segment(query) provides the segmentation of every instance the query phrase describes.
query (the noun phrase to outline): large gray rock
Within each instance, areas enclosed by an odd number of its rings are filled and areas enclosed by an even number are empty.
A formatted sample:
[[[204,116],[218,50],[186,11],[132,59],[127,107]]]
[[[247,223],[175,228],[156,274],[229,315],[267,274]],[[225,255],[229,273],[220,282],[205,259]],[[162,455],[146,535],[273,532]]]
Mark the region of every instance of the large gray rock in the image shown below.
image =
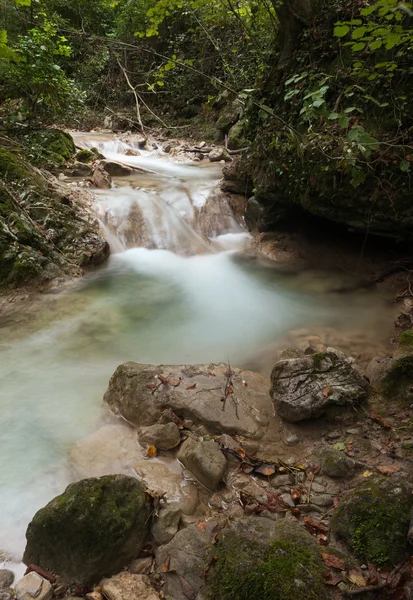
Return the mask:
[[[230,162],[232,160],[230,155],[228,153],[224,148],[215,148],[208,154],[209,160],[212,162],[218,162],[222,160],[226,162]]]
[[[195,424],[203,424],[212,433],[221,433],[238,434],[246,437],[261,438],[274,411],[268,393],[268,379],[256,373],[232,368],[233,393],[228,395],[224,408],[222,400],[227,382],[228,366],[222,363],[217,365],[172,366],[168,365],[156,366],[128,362],[119,366],[112,377],[104,399],[115,413],[121,415],[128,421],[138,427],[155,424],[166,408],[170,408],[183,418],[191,419]],[[157,377],[159,374],[170,381],[164,385]]]
[[[343,353],[328,347],[326,351],[297,358],[279,360],[275,365],[271,374],[271,387],[270,394],[273,399],[277,413],[287,421],[294,422],[321,416],[330,405],[351,405],[359,403],[367,397],[368,383],[351,365],[350,361]]]
[[[193,524],[179,531],[169,543],[159,548],[156,553],[157,570],[162,573],[165,583],[163,590],[166,595],[176,600],[188,600],[188,598],[196,598],[204,583],[204,572],[210,558],[217,531],[212,521],[208,521],[204,531]]]
[[[108,161],[104,160],[100,162],[100,166],[111,176],[118,177],[131,175],[133,173],[133,169],[127,166],[121,164],[114,161]]]
[[[198,441],[188,437],[181,447],[177,457],[183,463],[186,468],[192,472],[199,482],[209,490],[215,490],[218,486],[225,472],[227,466],[227,462],[217,443],[213,440],[205,441]]]
[[[33,563],[59,575],[67,582],[82,585],[86,585],[96,582],[103,577],[120,571],[125,565],[138,555],[145,541],[151,507],[143,485],[134,478],[122,475],[112,475],[99,478],[90,478],[69,485],[63,494],[55,498],[47,505],[36,513],[26,532],[27,543],[23,559],[26,565]]]
[[[50,600],[53,596],[53,589],[51,583],[43,578],[39,574],[32,572],[25,576],[15,584],[15,591],[17,600],[40,600]]]
[[[151,585],[150,579],[146,575],[124,572],[116,575],[108,579],[103,579],[100,585],[104,597],[110,600],[159,600],[160,597]]]
[[[321,464],[322,473],[330,477],[338,478],[347,477],[352,477],[355,473],[356,467],[362,465],[342,452],[333,448],[323,447],[316,452],[317,457]]]
[[[157,547],[170,541],[178,531],[180,519],[182,514],[182,508],[179,503],[173,502],[173,503],[162,506],[158,513],[157,517],[153,521],[151,529],[152,537]]]
[[[142,446],[149,445],[153,445],[157,448],[163,450],[169,450],[178,446],[181,440],[179,428],[175,423],[171,422],[172,423],[157,424],[140,429],[138,436],[139,442]]]

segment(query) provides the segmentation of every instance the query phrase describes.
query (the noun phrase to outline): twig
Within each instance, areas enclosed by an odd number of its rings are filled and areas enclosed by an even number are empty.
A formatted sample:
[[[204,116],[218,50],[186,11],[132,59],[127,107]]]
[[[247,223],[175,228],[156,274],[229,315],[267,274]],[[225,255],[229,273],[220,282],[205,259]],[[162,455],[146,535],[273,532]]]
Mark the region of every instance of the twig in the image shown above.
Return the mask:
[[[135,88],[134,87],[131,83],[125,68],[122,65],[118,59],[117,58],[117,62],[123,73],[126,81],[129,87],[132,91],[134,95],[135,99],[137,116],[138,122],[141,128],[141,130],[144,134],[144,127],[141,118],[140,112],[139,99]]]
[[[380,584],[378,584],[374,586],[368,586],[360,588],[353,590],[346,591],[345,590],[344,595],[349,596],[356,596],[364,594],[381,590],[388,586],[388,582],[387,581]]]

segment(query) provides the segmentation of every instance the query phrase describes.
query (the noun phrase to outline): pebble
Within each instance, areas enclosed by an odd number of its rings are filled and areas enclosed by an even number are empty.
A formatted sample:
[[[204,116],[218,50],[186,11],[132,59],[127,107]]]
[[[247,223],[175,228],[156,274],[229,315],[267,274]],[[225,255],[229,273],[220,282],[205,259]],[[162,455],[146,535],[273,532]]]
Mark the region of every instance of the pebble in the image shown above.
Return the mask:
[[[299,439],[297,435],[296,434],[292,434],[290,435],[284,439],[284,443],[289,446],[294,445],[299,443]]]
[[[337,439],[341,438],[342,434],[340,431],[334,431],[326,434],[326,439],[329,440],[333,441]]]
[[[282,494],[280,497],[281,499],[286,505],[292,507],[290,508],[295,508],[295,503],[291,496],[292,495],[285,493],[287,494]]]
[[[311,488],[313,492],[320,493],[324,492],[327,490],[326,486],[316,482],[313,482]]]
[[[282,486],[291,485],[291,482],[290,475],[286,474],[284,475],[279,475],[274,478],[272,482],[272,485],[277,488],[281,487]]]
[[[312,503],[317,506],[321,507],[325,507],[329,506],[333,504],[333,500],[331,496],[327,494],[319,494],[321,495],[312,496],[311,499]]]
[[[413,439],[407,439],[409,440],[404,440],[402,443],[402,447],[406,449],[412,449],[413,447]]]
[[[346,433],[352,435],[358,435],[360,432],[361,431],[357,428],[351,428],[346,430]]]

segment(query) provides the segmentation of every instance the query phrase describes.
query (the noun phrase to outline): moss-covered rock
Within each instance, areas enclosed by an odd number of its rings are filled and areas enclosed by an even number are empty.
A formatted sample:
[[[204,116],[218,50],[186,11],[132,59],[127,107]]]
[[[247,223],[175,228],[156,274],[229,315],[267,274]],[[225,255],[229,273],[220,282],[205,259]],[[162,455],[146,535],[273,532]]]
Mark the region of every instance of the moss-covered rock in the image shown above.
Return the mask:
[[[89,214],[84,204],[76,204],[76,194],[31,165],[29,161],[16,149],[0,147],[0,285],[5,284],[18,285],[32,281],[45,282],[61,274],[80,275],[82,271],[78,268],[88,264],[98,264],[106,259],[109,253],[108,243],[101,237],[98,222]]]
[[[97,156],[92,150],[84,149],[82,149],[77,152],[75,156],[76,160],[87,164],[96,160]]]
[[[270,539],[266,541],[261,537],[255,538],[251,536],[247,524],[243,533],[244,523],[239,527],[222,533],[217,552],[217,562],[212,572],[210,581],[211,597],[215,600],[295,600],[300,597],[309,600],[322,600],[328,596],[323,582],[324,567],[315,541],[298,523],[279,521],[275,523],[269,522],[267,529],[271,529]],[[266,523],[266,519],[257,519],[262,525]]]
[[[413,354],[406,354],[392,359],[382,379],[380,390],[383,395],[387,398],[399,398],[406,397],[410,398],[413,392]]]
[[[398,341],[400,346],[403,350],[412,350],[413,352],[413,329],[408,329],[401,334]]]
[[[75,147],[73,139],[68,133],[57,129],[49,129],[45,130],[36,130],[25,134],[22,138],[22,144],[29,159],[35,164],[49,168],[58,167],[62,166],[71,159],[75,152]]]
[[[410,487],[405,482],[389,478],[377,477],[362,483],[344,497],[333,516],[332,523],[332,531],[345,541],[360,560],[368,560],[377,565],[389,563],[396,564],[411,552],[407,538],[409,527],[411,511],[413,507],[413,498]]]
[[[119,572],[128,562],[137,557],[143,545],[147,532],[147,523],[151,508],[143,485],[134,478],[123,475],[110,475],[97,478],[86,479],[69,485],[63,494],[55,498],[36,513],[26,532],[27,543],[23,559],[27,565],[33,563],[62,576],[66,582],[84,585],[99,581],[103,577]]]
[[[232,150],[239,150],[245,146],[245,123],[241,120],[234,124],[229,131],[228,138],[228,148]]]

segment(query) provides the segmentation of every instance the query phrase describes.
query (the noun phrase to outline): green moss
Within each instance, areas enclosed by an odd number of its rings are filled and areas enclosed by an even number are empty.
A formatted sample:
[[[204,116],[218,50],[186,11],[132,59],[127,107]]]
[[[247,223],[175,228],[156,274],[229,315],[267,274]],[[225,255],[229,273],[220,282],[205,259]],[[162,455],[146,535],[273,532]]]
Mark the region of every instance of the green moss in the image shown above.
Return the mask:
[[[22,144],[25,148],[29,158],[33,162],[38,165],[51,167],[56,166],[62,166],[71,159],[75,151],[75,146],[72,137],[66,132],[56,129],[33,131],[22,137]]]
[[[323,361],[326,359],[327,355],[326,353],[317,353],[312,356],[313,362],[315,368],[318,369],[322,366]]]
[[[326,596],[323,581],[323,565],[319,555],[303,541],[282,539],[274,541],[267,546],[254,542],[235,533],[228,533],[224,538],[218,549],[218,560],[212,574],[211,585],[215,598],[222,600],[249,600],[253,599],[268,600],[293,600],[304,597],[308,600],[320,600]]]
[[[399,345],[404,348],[408,348],[413,349],[413,329],[410,329],[405,331],[400,335],[399,340]]]
[[[395,398],[404,396],[409,390],[413,384],[413,355],[406,355],[395,360],[391,365],[390,369],[383,378],[380,391],[387,398]]]
[[[410,488],[406,483],[389,478],[385,479],[380,477],[363,483],[360,487],[347,495],[343,500],[333,516],[332,523],[332,530],[340,537],[344,539],[360,560],[368,560],[377,565],[389,563],[396,564],[402,560],[408,553],[407,533],[409,528],[411,511],[413,507],[413,499]]]
[[[93,151],[86,149],[82,149],[77,152],[75,157],[77,161],[79,161],[87,164],[96,160],[96,155]]]

